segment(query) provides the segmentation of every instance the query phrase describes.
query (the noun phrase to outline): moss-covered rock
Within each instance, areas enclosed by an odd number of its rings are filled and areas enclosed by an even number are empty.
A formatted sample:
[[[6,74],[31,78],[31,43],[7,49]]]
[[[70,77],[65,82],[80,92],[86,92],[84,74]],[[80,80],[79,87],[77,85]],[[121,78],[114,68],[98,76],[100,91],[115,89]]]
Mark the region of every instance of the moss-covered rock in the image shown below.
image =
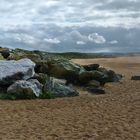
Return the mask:
[[[53,77],[64,79],[65,79],[69,82],[71,83],[75,83],[77,80],[80,72],[85,71],[83,67],[70,61],[66,59],[54,59],[49,61],[48,62],[48,74]]]
[[[101,81],[105,78],[105,74],[103,72],[95,71],[84,71],[80,73],[79,76],[79,83],[84,84],[85,84],[92,80],[96,80],[100,82]]]
[[[4,48],[0,47],[0,53],[7,51],[9,52],[10,50],[8,48]]]
[[[40,56],[36,54],[31,54],[33,53],[29,54],[26,54],[22,52],[17,52],[19,53],[13,53],[7,58],[10,60],[19,60],[25,58],[31,59],[34,63],[35,62],[41,60]]]

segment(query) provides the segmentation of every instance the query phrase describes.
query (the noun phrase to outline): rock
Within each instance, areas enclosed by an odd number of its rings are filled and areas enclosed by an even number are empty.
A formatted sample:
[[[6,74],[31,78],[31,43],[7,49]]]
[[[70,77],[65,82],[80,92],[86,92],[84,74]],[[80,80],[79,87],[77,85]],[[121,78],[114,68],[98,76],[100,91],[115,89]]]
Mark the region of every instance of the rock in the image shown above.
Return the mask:
[[[49,79],[48,75],[43,73],[38,73],[40,74],[36,74],[32,77],[30,78],[33,79],[37,79],[40,83],[44,85],[47,81]]]
[[[53,78],[54,79],[53,77],[49,77],[49,78],[46,82],[43,89],[44,92],[52,91],[54,86]]]
[[[56,83],[55,82],[53,91],[54,97],[72,97],[77,96],[80,94],[72,87],[71,87],[58,83]]]
[[[4,58],[1,54],[0,52],[0,60],[6,60]]]
[[[86,69],[84,70],[90,71],[97,70],[98,69],[100,65],[98,64],[92,64],[88,65],[84,65],[82,66]]]
[[[51,91],[53,95],[53,97],[72,97],[77,96],[80,94],[71,86],[67,86],[65,85],[65,81],[63,80],[58,79],[54,78],[51,78],[51,81],[46,84],[45,87],[45,92],[47,92],[51,90]]]
[[[0,47],[0,52],[3,57],[3,58],[7,59],[10,55],[10,49],[6,48],[4,48]]]
[[[96,87],[96,88],[100,87],[100,82],[95,80],[90,81],[86,86],[89,87]]]
[[[86,84],[90,81],[92,80],[96,80],[100,82],[102,82],[106,76],[103,72],[97,71],[84,71],[80,73],[79,76],[79,83]]]
[[[41,93],[42,95],[42,91],[43,85],[36,79],[29,79],[28,82],[30,82],[34,87],[34,91],[35,91],[34,93],[38,98]]]
[[[25,52],[20,51],[22,52],[19,51],[15,51],[15,52],[11,54],[8,58],[8,60],[18,60],[27,58],[31,60],[36,63],[36,62],[41,61],[41,59],[39,55],[37,54],[32,53],[28,52],[27,53]]]
[[[133,76],[132,75],[131,80],[140,80],[140,76]]]
[[[11,60],[13,61],[6,61],[4,60],[0,61],[0,86],[8,86],[14,83],[15,81],[20,80],[26,80],[33,76],[34,76],[35,73],[34,72],[35,63],[34,63],[29,59],[22,59],[18,61]]]
[[[88,91],[93,94],[105,94],[105,90],[104,90],[100,88],[97,88],[91,87],[86,89],[88,90]]]
[[[62,79],[66,79],[67,81],[71,83],[75,83],[77,81],[79,74],[81,71],[85,71],[83,67],[68,60],[64,59],[63,60],[61,59],[55,59],[48,61],[48,68],[49,72],[48,70],[50,76]]]
[[[1,54],[3,57],[3,58],[7,59],[10,55],[10,51],[8,50],[1,52]]]
[[[10,50],[7,48],[0,47],[0,53],[7,51],[9,52]]]
[[[8,94],[13,94],[19,97],[22,96],[26,97],[24,98],[29,97],[35,97],[33,96],[39,97],[40,94],[42,94],[42,85],[36,80],[32,79],[28,81],[22,80],[17,81],[8,88],[7,91]]]
[[[110,82],[119,82],[121,80],[123,76],[119,74],[116,74],[114,71],[105,69],[106,68],[100,68],[97,70],[105,74],[106,76],[104,79],[104,81],[105,83]]]
[[[122,75],[118,74],[117,75],[114,71],[110,70],[107,72],[108,78],[108,82],[118,82],[122,79]]]
[[[46,60],[39,60],[41,61],[36,61],[36,65],[35,70],[36,73],[42,73],[47,74],[48,72],[48,64]]]
[[[61,79],[53,78],[52,81],[53,79],[53,83],[57,83],[65,85],[67,84],[67,81],[63,79]]]

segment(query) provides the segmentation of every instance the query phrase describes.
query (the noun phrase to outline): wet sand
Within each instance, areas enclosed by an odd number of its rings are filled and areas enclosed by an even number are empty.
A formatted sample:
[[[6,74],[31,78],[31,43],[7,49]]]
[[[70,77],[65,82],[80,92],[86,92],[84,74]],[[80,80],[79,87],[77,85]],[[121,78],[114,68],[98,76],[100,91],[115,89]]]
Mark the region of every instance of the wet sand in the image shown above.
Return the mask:
[[[0,139],[3,140],[139,140],[140,136],[140,81],[131,81],[130,79],[132,75],[140,74],[140,57],[121,57],[117,58],[112,58],[90,59],[77,59],[72,61],[77,63],[82,64],[98,63],[107,68],[112,69],[119,73],[123,74],[125,76],[120,83],[110,83],[105,85],[106,95],[92,95],[80,89],[80,96],[72,98],[66,98],[50,100],[7,101],[0,101]]]

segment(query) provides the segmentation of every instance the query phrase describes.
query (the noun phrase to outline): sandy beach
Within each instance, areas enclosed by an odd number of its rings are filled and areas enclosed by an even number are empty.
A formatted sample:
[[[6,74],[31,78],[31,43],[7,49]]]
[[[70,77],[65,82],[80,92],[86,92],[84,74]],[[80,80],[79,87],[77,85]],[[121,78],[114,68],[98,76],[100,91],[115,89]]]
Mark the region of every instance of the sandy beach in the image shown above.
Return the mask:
[[[117,58],[111,58],[89,59],[79,59],[71,60],[79,64],[88,64],[97,63],[103,66],[116,72],[124,75],[124,77],[120,83],[109,83],[105,85],[106,95],[93,95],[79,88],[80,93],[80,97],[66,98],[47,100],[37,100],[15,101],[0,101],[0,140],[139,140],[140,138],[140,81],[130,81],[132,75],[140,75],[140,57],[119,57]]]

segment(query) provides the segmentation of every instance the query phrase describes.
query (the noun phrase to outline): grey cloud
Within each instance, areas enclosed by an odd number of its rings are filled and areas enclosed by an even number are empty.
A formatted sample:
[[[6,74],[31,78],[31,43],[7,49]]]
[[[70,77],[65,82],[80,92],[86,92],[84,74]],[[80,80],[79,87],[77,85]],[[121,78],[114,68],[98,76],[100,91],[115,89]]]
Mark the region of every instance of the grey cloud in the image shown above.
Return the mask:
[[[118,9],[116,10],[120,9],[118,10],[125,9],[132,10],[136,11],[139,10],[140,5],[140,1],[138,0],[122,0],[124,1],[120,0],[111,0],[107,2],[103,2],[105,3],[102,5],[100,5],[96,6],[96,8],[104,10],[104,9],[108,9],[106,10],[111,9]]]

